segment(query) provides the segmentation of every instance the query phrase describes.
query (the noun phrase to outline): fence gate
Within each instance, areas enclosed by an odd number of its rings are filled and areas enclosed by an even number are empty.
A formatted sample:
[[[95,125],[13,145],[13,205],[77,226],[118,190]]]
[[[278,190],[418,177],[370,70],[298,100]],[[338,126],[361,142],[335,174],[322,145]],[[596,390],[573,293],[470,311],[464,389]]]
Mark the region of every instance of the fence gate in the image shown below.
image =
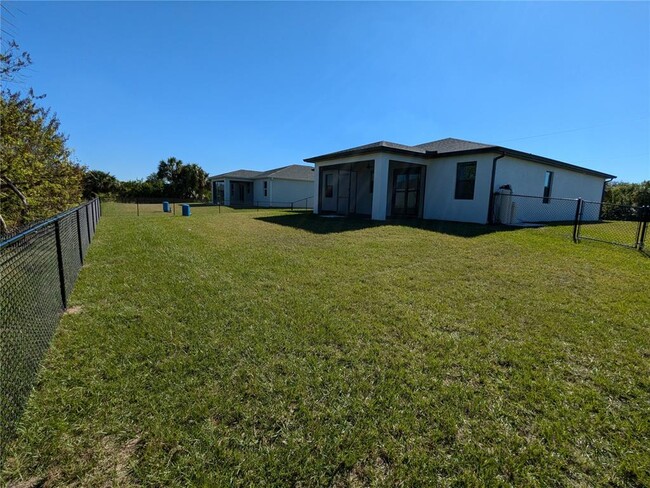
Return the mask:
[[[577,216],[574,226],[574,234],[576,242],[587,240],[603,242],[636,249],[649,255],[646,245],[650,216],[650,206],[634,206],[579,200]]]

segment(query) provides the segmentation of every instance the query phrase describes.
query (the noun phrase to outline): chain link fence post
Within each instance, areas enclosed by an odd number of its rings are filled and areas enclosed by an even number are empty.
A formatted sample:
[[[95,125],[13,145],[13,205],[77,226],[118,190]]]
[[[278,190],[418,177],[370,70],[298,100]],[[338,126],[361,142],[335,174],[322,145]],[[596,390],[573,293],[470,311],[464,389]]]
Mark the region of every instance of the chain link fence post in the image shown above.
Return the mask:
[[[88,237],[88,244],[90,244],[91,240],[90,220],[89,217],[88,205],[87,203],[84,207],[85,212],[86,216],[86,226]]]
[[[63,309],[67,309],[67,300],[66,293],[65,278],[63,258],[61,242],[60,231],[60,227],[59,220],[54,221],[55,229],[55,235],[56,249],[58,268],[60,286]]]
[[[650,206],[642,206],[640,209],[641,213],[640,224],[640,229],[639,236],[637,240],[637,248],[639,251],[643,251],[645,246],[645,240],[649,219],[650,221]]]
[[[76,217],[77,234],[78,238],[80,264],[83,265],[83,252],[82,237],[81,232],[80,215],[79,213],[80,211],[78,207],[75,213]]]
[[[576,207],[574,220],[573,239],[574,243],[579,243],[580,235],[579,236],[580,228],[579,230],[580,222],[582,202],[582,198],[578,198],[576,201]]]

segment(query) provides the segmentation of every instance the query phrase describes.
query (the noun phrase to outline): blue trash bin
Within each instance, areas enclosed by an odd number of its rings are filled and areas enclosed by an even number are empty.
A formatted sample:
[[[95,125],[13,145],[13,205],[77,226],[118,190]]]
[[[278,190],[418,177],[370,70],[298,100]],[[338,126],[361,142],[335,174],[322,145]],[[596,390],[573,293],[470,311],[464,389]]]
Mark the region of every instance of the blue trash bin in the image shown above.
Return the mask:
[[[163,212],[170,212],[170,205],[168,201],[164,201],[162,202],[163,208]]]
[[[190,206],[189,204],[182,204],[182,216],[189,216],[191,215]]]

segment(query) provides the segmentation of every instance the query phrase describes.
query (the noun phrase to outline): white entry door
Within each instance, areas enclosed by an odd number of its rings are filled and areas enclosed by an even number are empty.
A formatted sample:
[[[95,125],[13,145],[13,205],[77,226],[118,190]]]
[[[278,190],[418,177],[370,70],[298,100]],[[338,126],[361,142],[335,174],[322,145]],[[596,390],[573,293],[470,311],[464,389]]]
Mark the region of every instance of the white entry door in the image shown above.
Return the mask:
[[[338,174],[338,170],[324,170],[322,174],[321,203],[321,210],[327,212],[336,212],[338,207],[338,183],[337,178]]]

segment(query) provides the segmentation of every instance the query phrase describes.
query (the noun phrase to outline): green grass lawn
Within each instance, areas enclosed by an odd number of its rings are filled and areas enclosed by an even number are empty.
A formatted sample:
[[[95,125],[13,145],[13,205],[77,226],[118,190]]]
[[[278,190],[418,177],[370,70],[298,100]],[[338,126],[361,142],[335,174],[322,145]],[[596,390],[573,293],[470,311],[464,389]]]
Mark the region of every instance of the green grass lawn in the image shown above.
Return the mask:
[[[606,221],[595,223],[583,223],[580,227],[580,234],[582,239],[594,239],[599,241],[610,242],[631,247],[635,247],[637,240],[639,229],[639,222],[635,221]],[[650,247],[650,235],[646,240],[648,247]]]
[[[570,226],[493,232],[489,227],[442,223],[380,224],[355,220],[329,219],[291,212],[195,208],[191,218],[151,213],[138,218],[127,205],[104,204],[104,213],[70,302],[71,309],[63,318],[3,469],[5,482],[31,480],[35,485],[128,486],[246,485],[349,486],[495,485],[538,486],[650,485],[650,262],[637,251],[592,242],[575,245],[569,240]]]

